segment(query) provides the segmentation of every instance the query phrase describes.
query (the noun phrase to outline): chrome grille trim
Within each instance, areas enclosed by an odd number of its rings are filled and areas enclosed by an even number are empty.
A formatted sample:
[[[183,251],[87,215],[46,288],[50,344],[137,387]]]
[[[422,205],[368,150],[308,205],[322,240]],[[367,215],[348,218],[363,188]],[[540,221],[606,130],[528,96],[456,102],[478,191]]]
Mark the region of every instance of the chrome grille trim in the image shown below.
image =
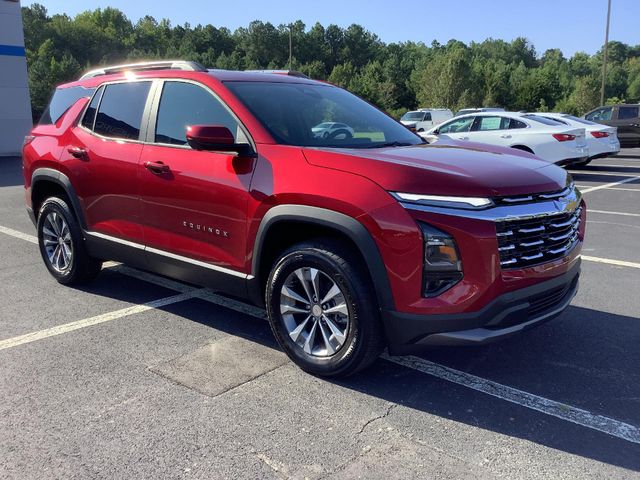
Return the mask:
[[[496,222],[496,226],[500,264],[503,269],[518,268],[525,268],[560,258],[568,253],[579,243],[578,236],[581,220],[582,207],[578,206],[575,210],[561,213],[562,217],[561,221],[554,221],[555,217],[542,217],[514,219],[507,221]],[[513,234],[506,236],[500,234],[508,231]]]

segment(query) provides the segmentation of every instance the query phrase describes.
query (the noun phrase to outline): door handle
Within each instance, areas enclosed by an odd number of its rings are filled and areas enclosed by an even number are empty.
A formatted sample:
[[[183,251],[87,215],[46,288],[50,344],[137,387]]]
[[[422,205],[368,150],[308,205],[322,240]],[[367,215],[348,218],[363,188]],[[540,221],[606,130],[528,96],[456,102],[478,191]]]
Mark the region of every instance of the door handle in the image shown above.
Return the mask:
[[[74,157],[80,159],[88,160],[88,154],[87,150],[81,147],[73,146],[67,148],[67,150],[69,154],[70,154]]]
[[[506,134],[504,134],[500,136],[500,138],[504,138],[507,139],[512,137],[513,136]]]
[[[469,137],[467,136],[461,136],[463,137],[458,137],[458,139],[463,140],[469,140]]]
[[[156,161],[152,162],[148,161],[144,163],[144,167],[150,171],[154,174],[158,175],[170,172],[169,166],[160,161]]]

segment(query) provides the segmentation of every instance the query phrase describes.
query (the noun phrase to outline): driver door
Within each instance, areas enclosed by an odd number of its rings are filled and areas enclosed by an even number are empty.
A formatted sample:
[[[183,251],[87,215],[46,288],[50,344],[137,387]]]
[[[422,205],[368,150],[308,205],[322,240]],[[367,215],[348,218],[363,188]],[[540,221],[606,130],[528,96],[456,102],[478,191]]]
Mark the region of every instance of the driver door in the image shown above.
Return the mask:
[[[205,86],[186,81],[166,80],[157,83],[147,141],[142,151],[139,169],[143,233],[149,260],[161,271],[165,270],[172,275],[184,277],[185,263],[216,271],[232,270],[240,275],[246,264],[246,240],[248,194],[256,159],[242,157],[226,152],[198,151],[191,149],[186,140],[186,127],[190,125],[219,125],[227,127],[238,141],[248,143],[244,130],[229,109]]]

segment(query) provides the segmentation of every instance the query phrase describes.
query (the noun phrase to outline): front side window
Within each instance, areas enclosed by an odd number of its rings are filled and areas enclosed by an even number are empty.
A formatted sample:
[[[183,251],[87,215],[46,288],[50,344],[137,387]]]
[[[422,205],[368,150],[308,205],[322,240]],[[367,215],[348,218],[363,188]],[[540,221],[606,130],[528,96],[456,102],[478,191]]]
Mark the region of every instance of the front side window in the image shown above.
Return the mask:
[[[618,113],[618,120],[631,119],[639,117],[639,106],[620,106]]]
[[[158,111],[155,134],[155,142],[174,145],[187,145],[186,132],[188,126],[195,125],[213,125],[227,127],[231,132],[238,143],[246,143],[246,138],[240,129],[238,123],[221,102],[205,89],[195,84],[183,82],[167,81],[164,85]]]
[[[401,117],[401,120],[408,121],[422,121],[425,116],[425,112],[415,111],[411,111],[406,113]]]
[[[432,116],[430,112],[426,112],[428,113],[425,113],[423,121],[432,121]]]
[[[601,108],[590,113],[585,117],[586,119],[594,122],[611,120],[612,114],[612,107],[604,107],[606,108]]]
[[[468,132],[470,129],[475,117],[471,116],[454,120],[439,127],[438,131],[440,134],[447,133],[459,133]]]
[[[94,129],[95,133],[114,139],[139,140],[143,112],[145,106],[151,82],[129,82],[106,85],[96,117]]]
[[[251,112],[278,143],[282,144],[309,147],[360,148],[375,148],[391,144],[396,145],[411,145],[423,143],[422,139],[402,125],[363,100],[343,89],[329,85],[316,83],[256,82],[229,81],[224,84]],[[324,122],[345,124],[342,128],[321,131],[316,127]]]

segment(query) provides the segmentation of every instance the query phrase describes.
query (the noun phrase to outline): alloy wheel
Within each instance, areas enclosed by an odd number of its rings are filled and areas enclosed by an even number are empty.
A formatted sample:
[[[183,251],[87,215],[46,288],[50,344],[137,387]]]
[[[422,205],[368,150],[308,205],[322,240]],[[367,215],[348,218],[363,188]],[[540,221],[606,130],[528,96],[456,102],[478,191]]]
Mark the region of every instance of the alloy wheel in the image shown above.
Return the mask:
[[[48,213],[44,221],[42,232],[43,236],[43,241],[48,260],[53,269],[62,274],[71,268],[73,257],[73,245],[68,224],[62,216],[54,211]]]
[[[306,354],[318,357],[330,357],[336,354],[344,345],[350,328],[350,316],[344,293],[336,283],[327,274],[316,268],[304,267],[295,270],[286,279],[281,289],[280,296],[280,313],[288,334],[295,344],[303,350]]]

